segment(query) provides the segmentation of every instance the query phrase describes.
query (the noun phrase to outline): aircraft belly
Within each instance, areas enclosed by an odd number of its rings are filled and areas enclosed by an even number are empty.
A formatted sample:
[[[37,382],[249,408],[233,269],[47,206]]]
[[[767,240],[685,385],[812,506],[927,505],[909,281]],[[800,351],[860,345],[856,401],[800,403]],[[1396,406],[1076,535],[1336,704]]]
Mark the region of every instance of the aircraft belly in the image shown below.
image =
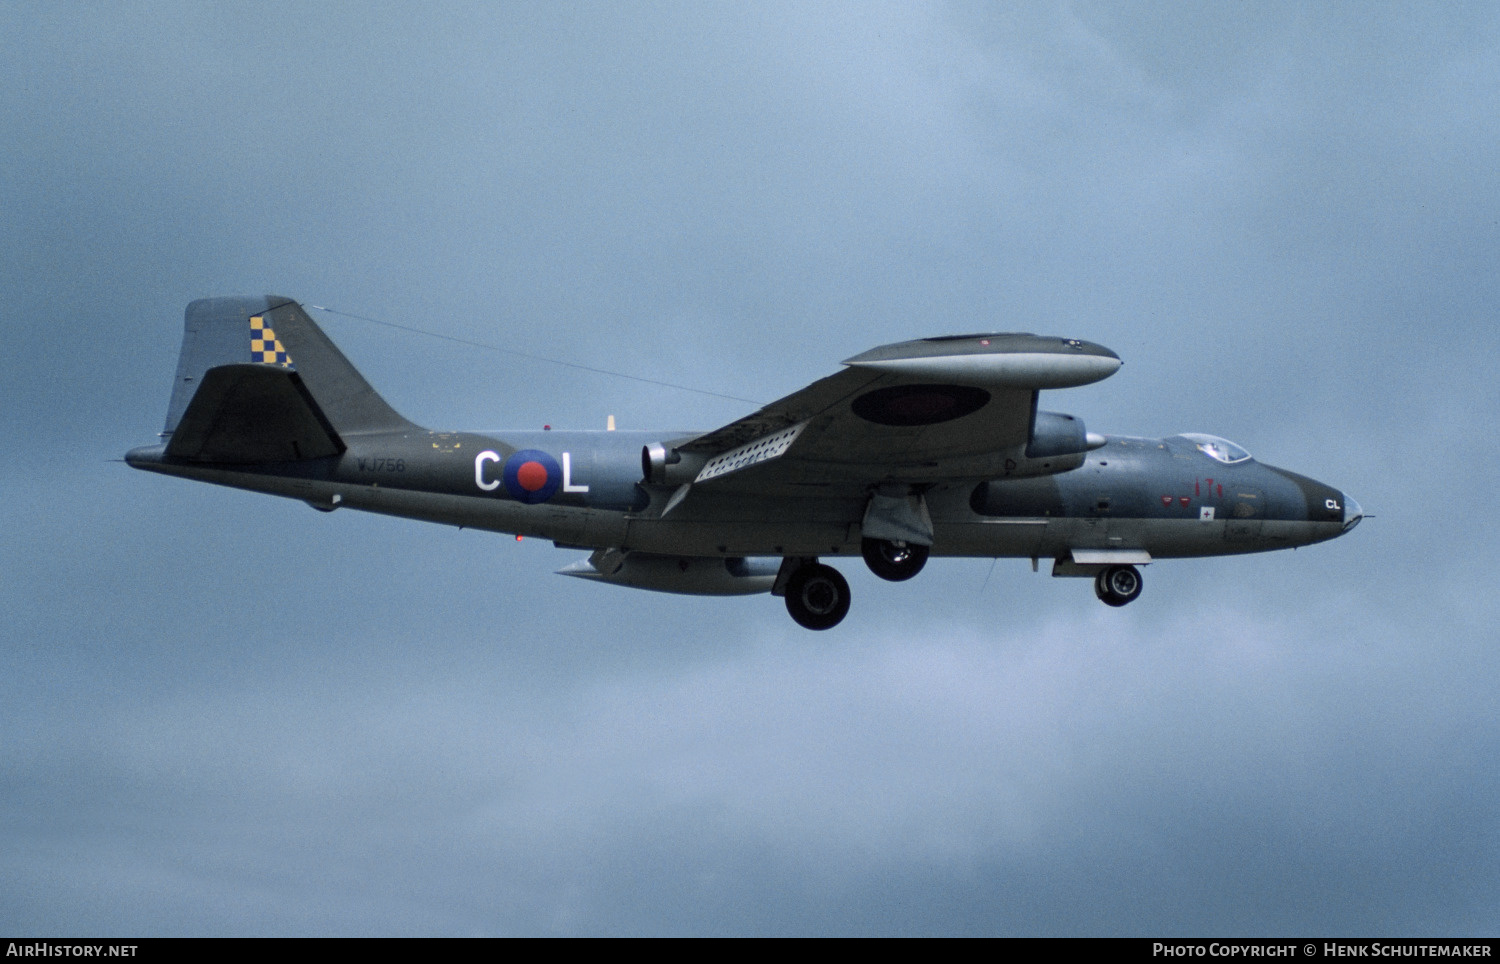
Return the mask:
[[[936,523],[932,556],[977,556],[1062,558],[1074,549],[1142,549],[1156,559],[1196,557],[1259,552],[1322,541],[1338,534],[1337,526],[1268,520],[1261,525],[1259,533],[1228,539],[1225,521],[1173,520],[1137,518],[1018,518]]]
[[[251,491],[297,499],[323,510],[345,508],[502,533],[518,533],[571,545],[609,546],[622,544],[626,535],[626,516],[623,512],[551,505],[533,506],[511,500],[383,486],[376,484],[354,484],[344,480],[241,471],[186,464],[160,463],[141,466],[159,472]]]
[[[1046,554],[1042,548],[1051,521],[1044,519],[988,519],[980,521],[944,524],[934,521],[934,543],[930,554],[937,556],[993,557],[1028,557]]]
[[[664,554],[691,555],[827,555],[858,554],[860,547],[859,525],[865,506],[865,499],[805,497],[797,498],[755,497],[716,492],[694,492],[665,516],[660,515],[660,492],[649,513],[629,517],[626,548]]]
[[[605,548],[622,545],[627,538],[627,516],[624,512],[554,505],[527,505],[510,500],[481,498],[377,487],[347,492],[342,501],[344,506],[378,513],[548,540],[567,546]]]
[[[659,520],[631,519],[626,548],[662,554],[697,556],[783,555],[800,556],[836,555],[857,555],[860,551],[859,523],[800,521],[777,522],[768,520],[698,524]]]
[[[1108,547],[1139,548],[1148,551],[1154,559],[1199,557],[1260,552],[1318,542],[1338,534],[1336,526],[1294,521],[1268,520],[1261,522],[1253,533],[1242,528],[1232,535],[1228,531],[1233,522],[1225,520],[1191,520],[1140,519],[1113,521],[1135,523],[1134,527],[1110,527],[1111,536],[1102,543],[1074,534],[1075,543],[1067,547],[1054,543],[1051,549]],[[1112,536],[1116,531],[1123,535],[1117,542]],[[1131,528],[1135,530],[1133,535],[1123,536]]]

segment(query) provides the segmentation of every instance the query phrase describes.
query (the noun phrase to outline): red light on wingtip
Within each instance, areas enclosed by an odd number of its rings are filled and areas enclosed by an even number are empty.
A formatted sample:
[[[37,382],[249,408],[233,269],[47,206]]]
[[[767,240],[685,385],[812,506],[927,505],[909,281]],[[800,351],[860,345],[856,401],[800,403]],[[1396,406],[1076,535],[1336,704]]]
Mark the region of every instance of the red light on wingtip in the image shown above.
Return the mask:
[[[523,540],[523,536],[521,534],[517,534],[515,537],[516,542],[520,542]]]

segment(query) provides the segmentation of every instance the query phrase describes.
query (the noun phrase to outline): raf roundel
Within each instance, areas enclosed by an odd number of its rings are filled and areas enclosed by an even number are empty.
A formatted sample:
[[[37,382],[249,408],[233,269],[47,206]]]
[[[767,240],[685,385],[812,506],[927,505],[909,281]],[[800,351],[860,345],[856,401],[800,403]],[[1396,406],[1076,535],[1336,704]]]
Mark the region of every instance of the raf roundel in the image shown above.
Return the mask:
[[[518,501],[528,504],[544,503],[556,493],[562,482],[561,468],[553,457],[541,450],[521,450],[514,453],[505,461],[502,472],[502,482],[507,492]]]

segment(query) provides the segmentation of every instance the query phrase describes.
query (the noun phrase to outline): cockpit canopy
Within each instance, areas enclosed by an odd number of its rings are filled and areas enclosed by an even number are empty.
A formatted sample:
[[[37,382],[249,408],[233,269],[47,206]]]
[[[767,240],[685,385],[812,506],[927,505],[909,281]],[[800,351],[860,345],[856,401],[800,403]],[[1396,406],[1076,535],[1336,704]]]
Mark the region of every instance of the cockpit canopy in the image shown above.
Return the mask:
[[[1214,460],[1226,464],[1233,464],[1250,460],[1252,457],[1249,452],[1237,444],[1216,436],[1198,433],[1185,433],[1177,437],[1187,441],[1205,455]]]

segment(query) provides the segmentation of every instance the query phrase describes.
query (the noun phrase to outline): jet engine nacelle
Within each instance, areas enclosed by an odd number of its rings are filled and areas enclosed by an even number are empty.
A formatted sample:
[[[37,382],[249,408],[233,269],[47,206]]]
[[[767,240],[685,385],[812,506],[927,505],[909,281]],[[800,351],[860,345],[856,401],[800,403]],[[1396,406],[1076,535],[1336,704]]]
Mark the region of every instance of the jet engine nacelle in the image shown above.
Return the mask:
[[[742,595],[770,592],[782,562],[779,557],[725,558],[658,555],[634,551],[624,552],[617,550],[599,550],[589,557],[558,570],[559,574],[654,591],[696,595]]]
[[[1103,446],[1107,442],[1103,436],[1087,432],[1083,421],[1077,417],[1061,413],[1038,411],[1035,415],[1030,436],[1020,458],[1007,460],[1006,477],[1027,477],[1056,474],[1082,467],[1089,451]]]
[[[647,484],[662,485],[680,485],[693,482],[707,460],[703,455],[685,454],[675,449],[668,449],[660,443],[652,443],[643,447],[641,457],[643,479]]]

